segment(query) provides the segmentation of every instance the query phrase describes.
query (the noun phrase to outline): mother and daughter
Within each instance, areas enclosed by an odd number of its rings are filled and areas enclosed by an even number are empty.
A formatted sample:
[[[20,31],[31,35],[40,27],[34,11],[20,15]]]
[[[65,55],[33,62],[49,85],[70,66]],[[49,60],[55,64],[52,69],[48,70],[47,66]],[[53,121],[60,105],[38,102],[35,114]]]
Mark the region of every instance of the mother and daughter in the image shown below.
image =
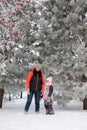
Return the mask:
[[[34,94],[35,102],[35,112],[38,113],[39,113],[40,109],[40,102],[41,94],[43,95],[44,105],[46,112],[46,114],[54,114],[53,105],[53,92],[54,86],[52,77],[50,77],[46,78],[45,85],[44,84],[44,74],[42,73],[40,64],[36,64],[33,69],[33,70],[30,71],[27,76],[26,81],[26,88],[28,93],[27,98],[27,99],[24,110],[25,113],[28,113],[32,100]]]

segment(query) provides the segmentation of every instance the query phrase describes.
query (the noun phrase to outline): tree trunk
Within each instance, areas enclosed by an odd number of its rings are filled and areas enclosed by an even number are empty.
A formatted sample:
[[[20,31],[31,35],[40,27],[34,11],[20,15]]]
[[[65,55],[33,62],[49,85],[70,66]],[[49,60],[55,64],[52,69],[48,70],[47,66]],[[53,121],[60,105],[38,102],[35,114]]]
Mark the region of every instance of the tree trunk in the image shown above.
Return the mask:
[[[4,93],[4,89],[2,88],[0,88],[0,108],[2,108],[3,97]]]
[[[21,93],[20,98],[24,97],[23,96],[21,91]]]
[[[83,103],[83,110],[87,110],[87,98],[84,98]]]
[[[9,94],[9,101],[11,101],[11,94]]]

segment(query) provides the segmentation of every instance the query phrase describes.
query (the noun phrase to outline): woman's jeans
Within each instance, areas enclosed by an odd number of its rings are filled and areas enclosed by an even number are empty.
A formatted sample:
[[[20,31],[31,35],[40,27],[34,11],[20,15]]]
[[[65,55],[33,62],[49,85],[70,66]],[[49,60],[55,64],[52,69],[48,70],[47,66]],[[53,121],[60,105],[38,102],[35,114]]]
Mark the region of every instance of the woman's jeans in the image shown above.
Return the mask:
[[[30,90],[30,93],[27,97],[27,101],[25,106],[25,110],[27,113],[29,109],[32,101],[33,95],[35,96],[35,112],[39,112],[40,106],[40,92],[35,92]]]

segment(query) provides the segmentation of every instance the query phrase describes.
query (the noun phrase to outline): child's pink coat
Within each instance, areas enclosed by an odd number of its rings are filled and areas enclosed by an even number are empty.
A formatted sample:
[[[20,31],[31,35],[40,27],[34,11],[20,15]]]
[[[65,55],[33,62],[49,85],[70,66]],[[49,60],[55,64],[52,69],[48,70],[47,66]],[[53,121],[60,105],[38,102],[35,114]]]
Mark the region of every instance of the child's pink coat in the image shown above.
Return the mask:
[[[52,77],[49,77],[45,80],[50,82],[46,82],[44,89],[43,99],[46,100],[47,100],[49,92],[49,88],[52,84],[53,87]],[[53,101],[53,93],[51,96],[51,100]]]

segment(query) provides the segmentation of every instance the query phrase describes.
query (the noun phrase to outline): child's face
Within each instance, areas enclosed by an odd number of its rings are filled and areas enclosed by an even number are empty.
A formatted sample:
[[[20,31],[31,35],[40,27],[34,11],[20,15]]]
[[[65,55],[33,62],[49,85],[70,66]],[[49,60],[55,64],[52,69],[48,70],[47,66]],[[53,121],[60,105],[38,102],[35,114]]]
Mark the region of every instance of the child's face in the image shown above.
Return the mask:
[[[46,80],[46,83],[50,83],[49,80]]]

